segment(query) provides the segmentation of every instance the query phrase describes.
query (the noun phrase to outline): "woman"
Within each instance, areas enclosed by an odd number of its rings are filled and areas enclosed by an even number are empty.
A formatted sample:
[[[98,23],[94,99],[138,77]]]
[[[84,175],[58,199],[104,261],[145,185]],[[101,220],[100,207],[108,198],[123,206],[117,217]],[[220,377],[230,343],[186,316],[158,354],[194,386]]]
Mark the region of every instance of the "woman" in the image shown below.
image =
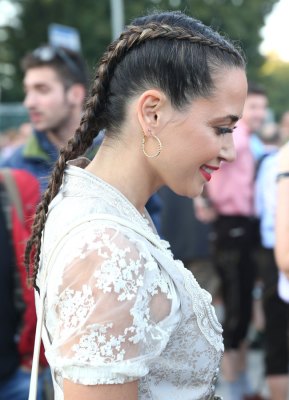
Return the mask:
[[[161,13],[136,19],[108,49],[100,62],[80,126],[57,162],[47,191],[37,211],[33,234],[27,249],[26,261],[29,265],[34,251],[34,287],[40,289],[41,298],[45,295],[43,336],[47,358],[52,369],[56,399],[110,400],[161,399],[209,399],[214,397],[214,386],[223,349],[221,329],[210,303],[210,295],[201,289],[191,274],[173,259],[167,243],[160,240],[144,207],[149,197],[164,184],[177,193],[192,198],[200,193],[222,161],[231,161],[235,158],[231,132],[241,115],[247,88],[243,57],[229,42],[198,21],[179,13]],[[83,154],[101,129],[106,129],[106,137],[92,162],[77,157]]]

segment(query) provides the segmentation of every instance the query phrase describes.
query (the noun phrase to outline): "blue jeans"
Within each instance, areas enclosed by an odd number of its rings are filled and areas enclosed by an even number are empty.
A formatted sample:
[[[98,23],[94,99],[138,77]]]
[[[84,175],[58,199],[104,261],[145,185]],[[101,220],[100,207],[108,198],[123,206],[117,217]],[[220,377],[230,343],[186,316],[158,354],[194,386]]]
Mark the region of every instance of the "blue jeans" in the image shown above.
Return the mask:
[[[31,373],[28,371],[24,371],[19,367],[14,374],[10,376],[8,380],[0,383],[0,400],[27,400],[28,398]],[[42,394],[43,386],[43,378],[41,375],[38,380],[37,395],[37,400],[43,400]]]

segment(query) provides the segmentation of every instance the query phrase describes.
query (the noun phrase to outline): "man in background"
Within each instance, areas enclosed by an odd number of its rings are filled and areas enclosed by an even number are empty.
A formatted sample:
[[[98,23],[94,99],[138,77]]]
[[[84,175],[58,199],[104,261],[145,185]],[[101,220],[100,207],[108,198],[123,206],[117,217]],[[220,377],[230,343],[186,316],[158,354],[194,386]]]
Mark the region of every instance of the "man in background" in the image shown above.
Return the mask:
[[[10,156],[3,160],[0,166],[6,168],[30,173],[40,186],[41,192],[45,190],[54,164],[58,157],[60,148],[66,144],[73,135],[80,122],[83,105],[87,90],[87,73],[85,64],[80,55],[66,49],[45,46],[37,49],[26,55],[22,61],[22,67],[24,74],[23,82],[25,95],[24,104],[27,109],[33,131],[29,136],[26,143],[17,148]],[[14,346],[15,361],[2,381],[0,387],[0,399],[3,392],[12,400],[27,399],[28,394],[32,353],[29,348],[28,361],[25,365],[25,370],[22,366],[14,372],[15,366],[19,362],[17,354],[18,349]],[[4,287],[10,288],[6,300],[2,304],[8,304],[8,298],[14,290],[10,283],[13,267],[12,263],[7,264],[8,252],[4,237],[1,245],[7,266],[7,273],[3,279]],[[35,313],[34,296],[32,290],[27,291],[25,284],[25,272],[24,265],[19,262],[18,266],[19,274],[23,277],[23,292],[30,298],[29,308]],[[36,319],[23,318],[24,332],[29,330],[33,347],[33,337],[36,327]],[[15,343],[12,323],[12,327],[4,339],[11,343]],[[11,228],[19,237],[20,225],[11,222]],[[28,190],[17,185],[17,189],[21,198]],[[38,399],[42,399],[42,385],[39,381]],[[24,244],[21,252],[18,257],[23,259],[24,253]],[[31,216],[37,205],[35,201],[31,210]],[[11,319],[15,314],[11,305]],[[27,306],[23,297],[23,306]],[[22,341],[20,341],[20,351],[22,348]],[[50,395],[48,390],[45,398]],[[8,235],[8,230],[2,234]],[[28,353],[27,345],[24,350]],[[28,182],[28,188],[32,185]],[[24,239],[28,239],[28,233]],[[17,199],[11,198],[12,202]]]
[[[27,170],[37,177],[40,183],[42,192],[44,191],[53,166],[58,157],[60,148],[66,144],[73,135],[80,122],[83,105],[87,89],[88,78],[85,63],[79,54],[66,49],[47,46],[43,46],[27,54],[22,61],[22,67],[24,74],[23,82],[25,95],[24,104],[28,111],[33,130],[32,135],[28,138],[27,143],[20,147],[7,159],[2,162],[2,166]]]

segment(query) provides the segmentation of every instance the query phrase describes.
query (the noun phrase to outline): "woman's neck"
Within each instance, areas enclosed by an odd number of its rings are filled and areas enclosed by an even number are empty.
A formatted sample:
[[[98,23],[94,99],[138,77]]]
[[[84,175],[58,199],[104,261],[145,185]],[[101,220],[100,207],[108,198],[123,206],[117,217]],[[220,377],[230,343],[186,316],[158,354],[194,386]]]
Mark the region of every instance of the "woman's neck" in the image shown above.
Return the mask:
[[[157,190],[158,186],[154,181],[152,172],[150,174],[150,167],[147,163],[141,151],[141,146],[139,146],[139,152],[137,148],[131,149],[125,148],[122,142],[105,140],[100,147],[96,155],[86,169],[116,188],[130,201],[141,214],[143,214],[145,205],[152,194]]]

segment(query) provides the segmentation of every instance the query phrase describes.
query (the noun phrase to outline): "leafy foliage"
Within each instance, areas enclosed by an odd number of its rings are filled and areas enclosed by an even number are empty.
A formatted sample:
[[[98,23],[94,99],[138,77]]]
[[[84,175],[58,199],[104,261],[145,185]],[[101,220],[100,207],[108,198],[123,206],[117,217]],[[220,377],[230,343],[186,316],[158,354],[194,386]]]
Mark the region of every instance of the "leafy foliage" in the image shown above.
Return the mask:
[[[13,26],[8,26],[2,29],[4,36],[0,34],[0,79],[1,77],[1,63],[5,62],[15,67],[10,70],[10,80],[13,84],[12,88],[3,89],[2,101],[19,101],[22,97],[22,76],[19,66],[21,59],[26,52],[35,48],[47,41],[47,28],[50,23],[57,23],[72,26],[78,29],[81,35],[83,53],[91,70],[111,39],[110,6],[109,0],[71,0],[67,1],[51,0],[9,0],[20,8],[18,22]],[[265,16],[271,11],[272,7],[278,0],[149,0],[124,0],[125,14],[125,22],[129,23],[131,19],[155,8],[164,10],[173,9],[179,9],[218,29],[221,33],[226,32],[230,38],[239,42],[245,51],[248,62],[248,73],[251,80],[259,77],[259,70],[263,60],[257,49],[261,41],[260,30],[264,23]]]
[[[276,55],[272,54],[268,56],[268,57],[261,70],[261,79],[263,82],[265,88],[267,88],[268,94],[270,100],[270,104],[273,105],[274,110],[276,119],[279,120],[280,116],[286,111],[289,111],[289,95],[288,97],[289,89],[289,63],[284,62],[280,61]]]

